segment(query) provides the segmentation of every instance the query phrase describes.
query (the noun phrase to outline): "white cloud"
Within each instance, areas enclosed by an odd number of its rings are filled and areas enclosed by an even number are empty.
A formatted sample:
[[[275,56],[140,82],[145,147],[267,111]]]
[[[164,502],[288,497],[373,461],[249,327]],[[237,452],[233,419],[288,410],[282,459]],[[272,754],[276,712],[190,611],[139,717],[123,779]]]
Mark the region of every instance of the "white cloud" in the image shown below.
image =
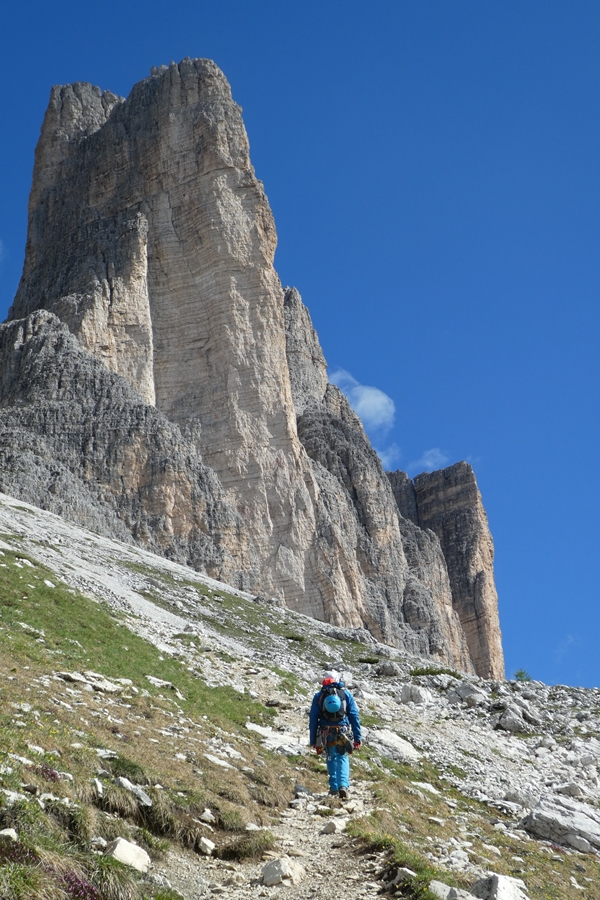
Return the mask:
[[[401,451],[396,443],[393,443],[386,448],[382,449],[374,448],[378,455],[385,471],[393,470],[399,463],[401,456]]]
[[[442,468],[448,463],[449,457],[437,447],[425,451],[419,459],[412,462],[407,466],[407,470],[410,474],[411,471],[415,472],[432,471]]]
[[[573,647],[579,645],[579,639],[568,633],[556,649],[554,655],[555,662],[562,662],[564,658],[570,651]]]
[[[393,400],[381,390],[375,387],[360,384],[347,370],[337,369],[329,375],[330,382],[338,386],[347,397],[352,408],[360,418],[366,430],[385,433],[394,425],[395,413],[395,405]]]

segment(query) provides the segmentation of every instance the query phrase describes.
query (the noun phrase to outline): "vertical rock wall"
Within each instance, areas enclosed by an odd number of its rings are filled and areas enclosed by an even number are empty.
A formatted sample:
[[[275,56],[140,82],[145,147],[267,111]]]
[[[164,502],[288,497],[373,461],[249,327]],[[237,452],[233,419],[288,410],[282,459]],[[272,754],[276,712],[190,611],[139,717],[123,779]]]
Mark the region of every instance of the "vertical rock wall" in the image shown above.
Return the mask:
[[[41,308],[55,314],[77,338],[80,349],[76,368],[71,346],[68,372],[86,371],[85,354],[104,365],[162,419],[145,416],[146,421],[172,423],[179,450],[187,440],[191,458],[185,497],[203,496],[207,515],[199,520],[183,497],[181,515],[169,508],[165,533],[174,528],[179,555],[187,534],[206,528],[212,550],[200,553],[233,574],[239,585],[282,596],[290,607],[337,624],[368,627],[379,637],[471,671],[473,666],[438,537],[419,528],[409,503],[413,484],[395,485],[405,499],[399,508],[375,452],[344,396],[327,382],[326,363],[308,313],[295,289],[283,291],[273,265],[276,235],[268,200],[250,162],[246,132],[226,79],[211,60],[189,60],[158,69],[133,88],[127,100],[82,83],[54,88],[36,154],[25,265],[10,319],[24,321]],[[137,541],[153,541],[146,527],[171,500],[144,480],[163,482],[152,466],[144,468],[143,484],[127,475],[125,458],[107,440],[82,446],[80,463],[71,441],[64,452],[47,415],[24,417],[38,445],[51,446],[66,471],[93,493],[93,473],[114,466],[102,502],[108,502],[120,478],[124,488],[113,505]],[[90,428],[94,389],[105,391],[99,378],[85,381],[85,428]],[[134,490],[142,528],[132,523],[125,495]],[[131,398],[117,445],[128,444]],[[0,397],[0,408],[9,406],[18,385]],[[29,359],[39,352],[49,343],[31,343]],[[7,417],[0,421],[0,440],[9,428]],[[198,495],[190,471],[204,482]],[[92,446],[96,451],[94,466],[85,459]],[[37,383],[41,400],[53,403]],[[43,503],[53,503],[40,487]]]
[[[423,529],[434,533],[439,540],[450,582],[453,606],[459,617],[468,645],[471,658],[478,674],[487,678],[504,678],[504,662],[493,568],[494,548],[486,514],[472,467],[467,462],[460,462],[445,469],[419,475],[412,481],[402,471],[387,473],[400,511]]]

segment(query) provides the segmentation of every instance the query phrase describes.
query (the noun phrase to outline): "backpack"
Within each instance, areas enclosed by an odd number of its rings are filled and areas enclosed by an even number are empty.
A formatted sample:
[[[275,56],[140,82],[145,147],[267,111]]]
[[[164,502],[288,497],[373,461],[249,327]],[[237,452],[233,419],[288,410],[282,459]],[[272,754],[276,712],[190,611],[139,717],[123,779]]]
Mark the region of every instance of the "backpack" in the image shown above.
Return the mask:
[[[346,717],[347,705],[345,689],[331,685],[326,687],[322,688],[318,701],[320,713],[320,717],[330,724],[339,724]],[[341,702],[340,709],[335,713],[331,713],[327,711],[324,705],[325,698],[330,695],[337,695]]]

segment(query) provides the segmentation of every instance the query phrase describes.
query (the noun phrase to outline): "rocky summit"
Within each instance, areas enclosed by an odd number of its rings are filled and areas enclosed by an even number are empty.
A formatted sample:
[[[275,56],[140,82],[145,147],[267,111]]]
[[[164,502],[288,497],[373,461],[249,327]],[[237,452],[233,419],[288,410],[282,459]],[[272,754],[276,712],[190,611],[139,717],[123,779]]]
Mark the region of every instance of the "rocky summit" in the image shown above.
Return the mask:
[[[241,112],[221,71],[209,60],[189,59],[153,70],[125,99],[83,82],[53,88],[36,151],[23,276],[7,321],[0,329],[0,489],[108,536],[131,542],[334,626],[365,630],[375,639],[485,678],[503,678],[504,669],[493,568],[493,545],[473,470],[465,462],[411,481],[403,472],[385,474],[360,422],[342,392],[328,382],[325,359],[308,311],[295,288],[283,289],[273,265],[277,235],[267,197],[252,167]]]

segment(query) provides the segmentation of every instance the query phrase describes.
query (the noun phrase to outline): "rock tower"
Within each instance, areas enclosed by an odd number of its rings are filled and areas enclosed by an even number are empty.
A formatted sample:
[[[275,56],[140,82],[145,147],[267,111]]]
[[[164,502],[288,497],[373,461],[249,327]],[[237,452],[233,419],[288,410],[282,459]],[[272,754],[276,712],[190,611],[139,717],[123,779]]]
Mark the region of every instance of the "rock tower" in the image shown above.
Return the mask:
[[[359,421],[339,389],[328,383],[325,360],[308,312],[295,288],[283,290],[273,264],[277,235],[265,192],[253,169],[241,114],[222,71],[210,60],[189,59],[153,70],[125,99],[85,83],[54,87],[36,151],[24,272],[7,324],[0,327],[0,489],[117,537],[135,541],[243,587],[280,597],[288,606],[334,624],[368,629],[379,638],[487,677],[503,676],[503,665],[492,569],[492,545],[473,475],[455,510],[445,473],[420,476],[404,493],[416,495],[414,514],[398,500],[398,472],[388,481]],[[473,541],[461,529],[479,529]]]

